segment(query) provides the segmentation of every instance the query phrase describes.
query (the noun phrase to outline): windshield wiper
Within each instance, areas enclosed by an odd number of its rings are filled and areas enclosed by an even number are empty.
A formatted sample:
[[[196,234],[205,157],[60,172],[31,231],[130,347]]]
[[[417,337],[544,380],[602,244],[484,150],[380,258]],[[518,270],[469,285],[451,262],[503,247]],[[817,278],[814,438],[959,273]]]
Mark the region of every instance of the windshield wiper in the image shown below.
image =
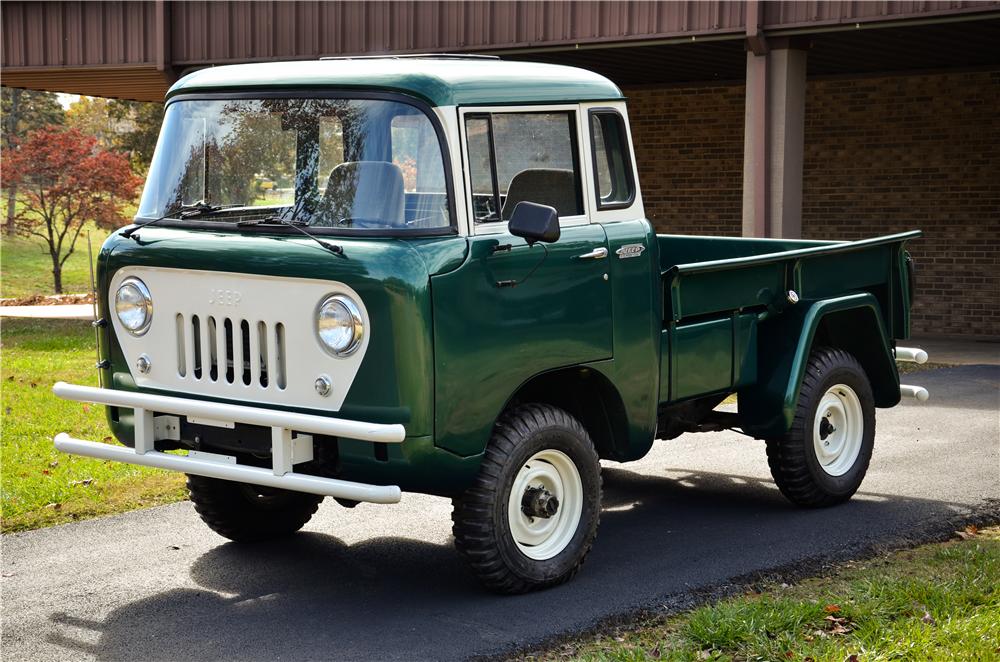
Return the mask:
[[[133,234],[142,228],[158,223],[163,220],[177,216],[182,219],[214,214],[227,209],[239,206],[234,204],[224,205],[214,205],[206,203],[203,199],[194,203],[174,205],[168,209],[164,215],[148,222],[134,225],[122,231],[119,235],[127,238],[131,238]]]
[[[279,216],[273,216],[264,219],[239,221],[235,224],[237,228],[248,227],[274,225],[284,226],[292,228],[314,241],[322,247],[334,254],[343,256],[344,252],[342,247],[325,241],[304,229],[307,224],[301,221],[291,220],[283,218]]]

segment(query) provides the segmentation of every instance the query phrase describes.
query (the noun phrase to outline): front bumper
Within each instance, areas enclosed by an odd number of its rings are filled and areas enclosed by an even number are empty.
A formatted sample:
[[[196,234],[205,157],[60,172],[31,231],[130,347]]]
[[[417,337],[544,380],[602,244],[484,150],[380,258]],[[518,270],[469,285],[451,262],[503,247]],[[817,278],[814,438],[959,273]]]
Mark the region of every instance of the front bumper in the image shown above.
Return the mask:
[[[292,470],[293,465],[313,460],[313,433],[380,443],[401,443],[406,436],[403,425],[377,424],[207,401],[76,385],[59,382],[53,386],[54,395],[64,399],[134,409],[135,431],[135,447],[130,448],[76,439],[63,432],[55,437],[56,448],[67,453],[154,467],[214,478],[372,503],[398,503],[401,497],[400,487],[393,485],[374,485],[297,473]],[[270,427],[272,431],[272,470],[241,464],[232,456],[192,451],[186,456],[163,453],[155,450],[154,441],[178,438],[179,427],[176,416],[184,416],[207,424],[225,427],[238,423]]]

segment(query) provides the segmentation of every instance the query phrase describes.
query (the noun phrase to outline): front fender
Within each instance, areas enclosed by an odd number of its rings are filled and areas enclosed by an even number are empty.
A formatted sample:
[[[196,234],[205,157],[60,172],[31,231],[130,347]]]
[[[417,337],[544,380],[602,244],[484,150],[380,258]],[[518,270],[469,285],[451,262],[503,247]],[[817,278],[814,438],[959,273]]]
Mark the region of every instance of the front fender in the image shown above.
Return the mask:
[[[872,385],[876,407],[892,407],[900,401],[899,378],[879,304],[871,293],[862,293],[817,301],[805,306],[795,306],[759,325],[758,366],[758,381],[738,392],[739,413],[744,431],[756,437],[778,437],[790,429],[798,403],[799,392],[811,350],[816,344],[841,348],[855,356],[862,365]],[[794,346],[788,341],[794,338]]]

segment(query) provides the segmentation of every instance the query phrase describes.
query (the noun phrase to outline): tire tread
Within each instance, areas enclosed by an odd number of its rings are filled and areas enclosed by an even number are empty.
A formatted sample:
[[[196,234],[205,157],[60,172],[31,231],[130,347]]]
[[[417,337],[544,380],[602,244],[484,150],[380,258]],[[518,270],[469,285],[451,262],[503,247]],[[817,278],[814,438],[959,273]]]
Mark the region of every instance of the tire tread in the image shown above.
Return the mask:
[[[496,425],[474,485],[453,500],[453,534],[456,548],[465,557],[473,572],[486,587],[498,593],[517,594],[558,585],[570,580],[580,569],[592,545],[594,535],[588,536],[580,558],[570,571],[544,582],[529,581],[515,573],[505,562],[499,549],[490,518],[497,501],[501,487],[498,480],[507,461],[519,444],[538,430],[556,427],[564,428],[585,441],[589,460],[598,465],[599,459],[588,434],[578,420],[563,410],[553,406],[542,404],[527,404],[510,409],[501,416]],[[600,496],[600,476],[598,475],[598,500]],[[598,507],[597,518],[601,515]]]

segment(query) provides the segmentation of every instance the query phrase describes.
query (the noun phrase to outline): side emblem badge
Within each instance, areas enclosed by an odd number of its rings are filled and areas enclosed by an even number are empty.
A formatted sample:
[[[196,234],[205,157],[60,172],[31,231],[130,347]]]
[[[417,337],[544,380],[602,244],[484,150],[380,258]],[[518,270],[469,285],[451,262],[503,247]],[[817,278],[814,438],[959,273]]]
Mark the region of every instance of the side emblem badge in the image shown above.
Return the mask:
[[[619,258],[619,259],[623,259],[639,257],[645,251],[645,246],[641,244],[628,244],[622,246],[615,251]]]

